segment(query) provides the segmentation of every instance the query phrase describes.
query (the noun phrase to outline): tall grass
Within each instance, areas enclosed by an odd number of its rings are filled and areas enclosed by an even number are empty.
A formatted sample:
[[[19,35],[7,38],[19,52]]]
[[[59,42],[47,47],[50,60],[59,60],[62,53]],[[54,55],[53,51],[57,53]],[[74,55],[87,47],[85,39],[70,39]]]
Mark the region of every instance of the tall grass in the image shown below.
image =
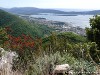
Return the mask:
[[[82,70],[83,68],[83,72],[88,74],[84,74],[87,75],[88,75],[89,71],[91,74],[92,75],[92,73],[96,72],[96,67],[91,63],[82,59],[78,60],[70,55],[70,54],[65,53],[64,55],[61,55],[60,52],[56,52],[56,53],[48,55],[44,54],[37,59],[36,59],[34,64],[30,66],[32,67],[26,72],[31,73],[26,75],[50,75],[53,71],[56,65],[59,64],[66,64],[66,63],[70,65],[70,69],[71,69],[75,72],[74,75],[77,75],[80,71],[82,74]]]

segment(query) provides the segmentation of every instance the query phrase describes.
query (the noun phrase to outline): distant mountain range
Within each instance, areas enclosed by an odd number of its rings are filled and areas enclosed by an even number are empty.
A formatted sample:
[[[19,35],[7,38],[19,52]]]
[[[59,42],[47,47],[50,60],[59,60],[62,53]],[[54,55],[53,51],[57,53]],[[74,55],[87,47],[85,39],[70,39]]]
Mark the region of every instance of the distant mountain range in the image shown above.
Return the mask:
[[[100,14],[100,10],[86,11],[72,11],[66,12],[68,11],[63,11],[52,9],[43,9],[32,7],[18,7],[20,8],[14,7],[16,8],[9,8],[11,9],[5,8],[0,8],[1,9],[11,13],[18,14],[25,14],[29,15],[43,13],[49,13],[62,14],[70,14],[83,15],[93,15]]]
[[[19,8],[11,8],[9,9],[5,8],[1,8],[1,9],[11,13],[18,14],[32,14],[45,13],[56,13],[61,14],[59,13],[64,13],[66,12],[57,10],[49,9],[43,9],[31,7],[21,7]]]

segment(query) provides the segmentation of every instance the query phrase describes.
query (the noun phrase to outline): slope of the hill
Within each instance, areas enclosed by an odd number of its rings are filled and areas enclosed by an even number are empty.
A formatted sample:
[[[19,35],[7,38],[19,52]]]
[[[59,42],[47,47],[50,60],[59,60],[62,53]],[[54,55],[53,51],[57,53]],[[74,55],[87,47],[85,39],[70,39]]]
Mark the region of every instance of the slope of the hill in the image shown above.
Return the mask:
[[[86,42],[87,40],[86,40],[86,37],[76,34],[72,32],[64,32],[64,33],[54,34],[54,33],[48,37],[46,37],[43,39],[43,42],[53,41],[51,40],[52,39],[54,40],[54,38],[58,41],[58,40],[62,41],[62,40],[64,40],[64,42],[66,42],[65,40],[67,40],[67,42],[69,42],[69,43],[83,43]],[[59,39],[57,40],[57,39]],[[61,42],[60,43],[61,43]]]
[[[15,36],[20,36],[22,34],[31,35],[32,37],[39,36],[37,37],[42,37],[46,34],[49,34],[50,33],[52,29],[46,26],[33,23],[29,23],[28,21],[22,19],[17,16],[11,14],[2,10],[0,10],[0,27],[10,27],[12,31],[12,32],[9,33]]]

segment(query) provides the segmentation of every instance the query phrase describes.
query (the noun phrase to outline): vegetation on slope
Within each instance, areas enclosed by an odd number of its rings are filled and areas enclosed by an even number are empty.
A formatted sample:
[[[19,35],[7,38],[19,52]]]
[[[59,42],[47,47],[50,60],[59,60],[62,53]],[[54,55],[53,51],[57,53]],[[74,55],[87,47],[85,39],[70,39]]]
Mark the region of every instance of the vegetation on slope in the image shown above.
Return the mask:
[[[100,16],[94,16],[94,17],[90,19],[90,24],[91,28],[87,28],[86,30],[87,38],[89,41],[97,43],[96,44],[96,46],[95,46],[92,48],[91,48],[90,52],[91,56],[96,63],[99,64],[100,62]],[[96,47],[96,48],[95,50],[94,47]]]
[[[47,75],[49,72],[49,68],[54,69],[55,65],[59,64],[68,63],[74,71],[82,73],[81,72],[83,71],[80,69],[84,67],[84,72],[93,72],[97,69],[96,68],[93,63],[89,62],[90,60],[89,61],[88,51],[94,46],[92,43],[92,47],[90,42],[90,44],[82,42],[83,41],[78,41],[77,42],[78,38],[75,43],[73,41],[69,41],[70,37],[69,39],[65,38],[60,38],[56,35],[53,32],[52,34],[49,38],[49,40],[45,41],[43,41],[46,39],[43,39],[43,40],[38,38],[38,39],[33,40],[28,36],[24,35],[24,38],[23,36],[17,37],[13,37],[13,36],[9,38],[8,43],[4,40],[6,44],[4,44],[4,46],[10,48],[12,50],[16,51],[18,53],[18,57],[17,60],[14,60],[13,70],[18,70],[23,72],[23,75],[27,74],[28,75],[33,75],[31,74],[39,75],[37,74],[42,75]],[[6,39],[6,37],[4,36],[0,36],[2,37]],[[73,37],[73,35],[77,35],[75,34],[74,34],[70,36]],[[2,35],[4,34],[1,31]],[[73,33],[68,33],[68,34],[72,34]],[[68,36],[67,33],[65,34]],[[52,65],[52,67],[49,66]],[[88,73],[85,74],[88,75]],[[78,74],[73,74],[76,75]],[[2,31],[4,31],[3,29]],[[62,32],[61,34],[63,34]],[[50,72],[52,72],[51,70]]]
[[[11,14],[2,10],[0,10],[0,27],[8,27],[12,29],[10,30],[12,31],[8,32],[14,36],[21,36],[22,34],[31,35],[33,37],[37,37],[35,36],[42,37],[43,37],[44,34],[49,34],[52,30],[52,29],[46,26],[32,23],[30,23],[27,21],[22,19],[17,16]]]
[[[49,71],[51,72],[53,72],[49,70],[49,68],[54,69],[55,65],[59,64],[68,63],[74,71],[82,73],[82,71],[87,72],[96,72],[96,68],[92,62],[90,58],[91,54],[91,49],[93,51],[97,50],[96,45],[95,43],[87,42],[86,38],[79,35],[75,34],[71,32],[62,33],[58,34],[53,33],[49,36],[42,39],[40,38],[36,38],[33,40],[34,39],[30,37],[38,36],[40,37],[43,35],[47,33],[49,33],[50,30],[48,29],[43,29],[45,28],[49,28],[44,26],[35,24],[34,23],[30,23],[24,20],[23,20],[16,16],[10,14],[1,10],[0,11],[0,26],[5,28],[1,28],[0,31],[0,46],[1,46],[6,49],[11,49],[12,51],[16,51],[17,55],[18,53],[18,57],[15,61],[14,59],[13,68],[11,69],[20,71],[25,75],[47,75]],[[8,31],[9,35],[8,35],[6,31]],[[50,67],[51,64],[54,67]],[[88,75],[88,73],[85,74]],[[32,36],[29,36],[30,35]]]

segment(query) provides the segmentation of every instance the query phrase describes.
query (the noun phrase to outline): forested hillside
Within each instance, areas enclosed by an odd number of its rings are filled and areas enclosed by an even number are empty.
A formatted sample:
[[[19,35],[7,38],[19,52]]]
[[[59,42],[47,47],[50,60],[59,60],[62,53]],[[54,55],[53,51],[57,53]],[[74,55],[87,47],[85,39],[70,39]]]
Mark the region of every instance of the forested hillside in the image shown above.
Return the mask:
[[[12,29],[11,30],[9,33],[15,36],[20,36],[22,34],[31,35],[33,37],[37,37],[35,36],[42,37],[44,36],[42,35],[50,34],[50,32],[54,29],[49,28],[49,27],[42,25],[33,23],[29,23],[28,21],[22,19],[17,16],[11,14],[2,10],[0,10],[0,27],[4,27]]]

